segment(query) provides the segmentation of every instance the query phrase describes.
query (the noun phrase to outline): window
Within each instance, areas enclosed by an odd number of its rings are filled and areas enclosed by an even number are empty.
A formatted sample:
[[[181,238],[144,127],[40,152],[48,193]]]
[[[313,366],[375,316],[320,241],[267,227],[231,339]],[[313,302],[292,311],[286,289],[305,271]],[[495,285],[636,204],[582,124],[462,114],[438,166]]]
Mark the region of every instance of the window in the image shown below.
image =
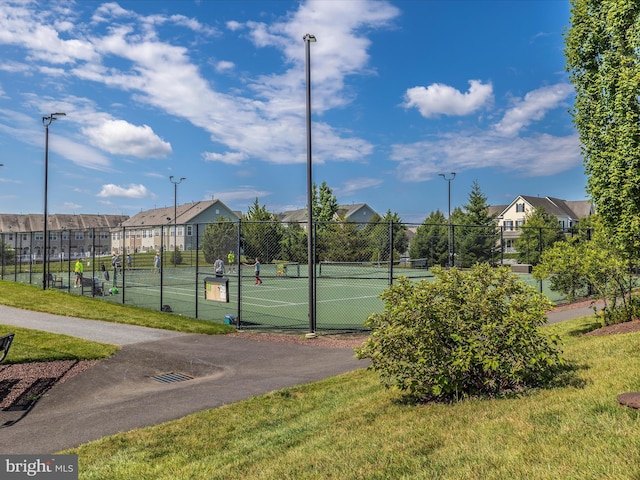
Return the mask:
[[[192,236],[193,232],[193,226],[191,225],[187,225],[186,228],[186,235],[188,236]]]
[[[516,229],[519,229],[523,227],[525,221],[523,220],[525,219],[518,219],[520,220],[516,220]]]
[[[69,238],[69,232],[67,231],[63,231],[62,233],[62,237],[64,240],[68,240]]]
[[[84,238],[84,232],[76,232],[75,235],[75,239],[78,240],[83,240]]]
[[[523,203],[517,203],[516,206],[516,212],[524,212],[525,210],[525,204]]]
[[[513,229],[513,221],[511,220],[505,220],[503,224],[505,230],[508,231],[512,231]]]

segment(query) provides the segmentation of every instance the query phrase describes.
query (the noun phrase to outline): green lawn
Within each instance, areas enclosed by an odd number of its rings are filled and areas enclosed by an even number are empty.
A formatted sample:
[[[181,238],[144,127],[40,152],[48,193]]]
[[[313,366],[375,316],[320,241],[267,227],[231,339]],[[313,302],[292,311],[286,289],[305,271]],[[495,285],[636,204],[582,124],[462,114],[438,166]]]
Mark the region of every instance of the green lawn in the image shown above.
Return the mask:
[[[590,318],[544,327],[564,338],[565,356],[574,368],[557,388],[532,392],[519,398],[465,401],[457,404],[408,405],[401,402],[397,392],[382,389],[374,372],[362,370],[303,386],[283,390],[160,425],[109,437],[66,452],[80,455],[80,479],[328,479],[613,479],[636,479],[640,477],[640,413],[617,405],[616,397],[619,393],[640,390],[640,333],[600,337],[580,335],[597,324]]]
[[[606,336],[585,336],[581,334],[599,325],[594,318],[585,318],[544,327],[547,332],[561,335],[565,357],[573,368],[553,389],[534,391],[517,398],[466,401],[456,404],[428,404],[416,406],[403,403],[397,391],[382,389],[374,372],[361,370],[322,381],[276,392],[196,414],[169,423],[112,436],[64,452],[79,454],[80,479],[352,479],[622,479],[640,479],[640,412],[617,405],[617,394],[640,390],[640,333]],[[51,308],[56,313],[85,314],[90,300],[61,293],[25,290],[24,297],[12,288],[30,288],[0,282],[0,303],[28,305],[29,300],[42,311]],[[123,307],[112,321],[130,311],[145,324],[144,315],[129,307]]]

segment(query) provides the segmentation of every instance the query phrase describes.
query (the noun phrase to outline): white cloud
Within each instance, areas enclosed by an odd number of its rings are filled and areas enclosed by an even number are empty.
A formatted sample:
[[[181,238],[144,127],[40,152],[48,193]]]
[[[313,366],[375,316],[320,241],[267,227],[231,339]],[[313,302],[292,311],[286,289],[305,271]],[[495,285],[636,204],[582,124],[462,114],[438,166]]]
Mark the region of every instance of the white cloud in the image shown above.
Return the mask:
[[[91,144],[103,150],[113,154],[130,155],[141,158],[164,157],[172,152],[171,145],[158,137],[148,125],[139,126],[133,125],[123,120],[103,120],[99,125],[87,127],[81,130],[88,138]]]
[[[495,130],[500,133],[506,135],[515,135],[523,128],[537,120],[541,120],[547,112],[560,106],[574,91],[573,86],[566,83],[562,83],[554,85],[547,86],[527,93],[523,100],[519,99],[513,102],[514,104],[505,114],[501,121],[495,125]]]
[[[245,153],[237,152],[230,152],[220,153],[210,152],[206,152],[202,155],[206,161],[215,161],[232,165],[240,165],[243,161],[247,159],[247,155]]]
[[[215,64],[215,70],[220,73],[225,72],[232,71],[235,67],[235,63],[230,61],[220,61]]]
[[[34,17],[35,13],[29,8],[35,5],[26,3],[16,5],[6,4],[2,6],[3,10],[0,16],[0,44],[19,45],[27,49],[33,59],[50,63],[64,64],[73,63],[79,60],[88,61],[96,58],[96,53],[89,41],[74,39],[67,40],[60,38],[55,28],[49,23],[50,19],[45,18],[41,20]]]
[[[582,161],[579,139],[577,134],[561,137],[544,134],[538,134],[525,138],[508,138],[485,133],[467,136],[450,134],[434,140],[404,145],[393,145],[391,159],[398,162],[397,175],[402,181],[411,182],[425,181],[444,171],[459,171],[483,168],[493,168],[524,176],[552,176],[580,165]]]
[[[253,202],[257,198],[261,199],[271,194],[271,192],[260,190],[250,186],[243,186],[233,191],[211,192],[207,192],[204,199],[209,199],[213,198],[220,199],[222,202],[227,204],[239,201]]]
[[[340,197],[353,195],[359,191],[377,187],[383,183],[383,179],[379,179],[362,177],[363,178],[357,178],[351,179],[347,181],[340,187],[335,189],[335,194]]]
[[[138,184],[133,184],[123,187],[113,184],[107,184],[102,186],[101,190],[96,196],[104,198],[113,197],[140,198],[153,197],[153,195],[144,185]]]
[[[478,80],[469,80],[470,88],[465,94],[450,86],[436,83],[427,87],[419,86],[408,89],[405,94],[405,101],[402,105],[406,108],[417,108],[423,117],[428,118],[439,115],[461,116],[471,114],[490,103],[493,99],[493,88],[491,84],[484,84]]]
[[[245,84],[254,91],[248,96],[239,91],[223,93],[217,91],[190,58],[189,46],[179,46],[159,39],[158,26],[168,22],[183,24],[192,29],[213,33],[204,26],[185,17],[145,16],[123,8],[115,2],[101,4],[94,12],[91,36],[76,33],[76,44],[60,40],[54,30],[38,16],[34,5],[20,9],[21,21],[6,22],[4,33],[0,25],[0,43],[14,43],[30,50],[32,57],[47,61],[32,68],[48,67],[52,63],[73,63],[72,67],[63,70],[46,70],[45,74],[97,82],[130,95],[137,103],[154,107],[165,113],[187,120],[210,134],[213,143],[222,147],[220,152],[211,152],[210,160],[237,162],[253,159],[279,164],[305,163],[304,78],[300,74],[304,61],[301,33],[308,31],[311,24],[319,42],[314,45],[314,112],[320,113],[334,107],[344,106],[353,100],[353,94],[344,89],[345,76],[370,74],[367,31],[389,25],[399,14],[399,10],[386,2],[330,2],[313,0],[301,4],[284,22],[269,24],[227,22],[230,30],[245,29],[258,45],[282,50],[287,68],[283,73],[246,79]],[[171,151],[171,146],[158,137],[147,127],[137,127],[102,115],[106,123],[95,125],[95,118],[87,121],[83,130],[92,144],[110,153],[144,156],[163,156]],[[372,153],[373,144],[317,120],[314,124],[314,161],[359,161]],[[47,42],[33,42],[31,35],[35,30],[54,43],[55,53]],[[68,28],[67,19],[63,16],[67,33],[82,32],[90,27],[80,24],[75,31]],[[224,69],[235,67],[231,62],[219,62],[218,67]],[[109,25],[102,35],[96,24]]]

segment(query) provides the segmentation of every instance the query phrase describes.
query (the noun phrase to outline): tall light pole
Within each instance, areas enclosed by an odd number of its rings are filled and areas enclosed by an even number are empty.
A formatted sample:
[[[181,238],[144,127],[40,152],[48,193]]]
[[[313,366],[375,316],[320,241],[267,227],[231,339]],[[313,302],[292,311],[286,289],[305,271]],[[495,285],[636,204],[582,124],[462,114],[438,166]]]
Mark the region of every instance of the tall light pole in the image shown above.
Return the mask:
[[[42,117],[43,126],[45,127],[45,162],[44,185],[44,224],[43,269],[43,290],[46,290],[48,277],[47,273],[48,233],[48,201],[47,203],[48,195],[48,160],[49,128],[50,124],[60,116],[64,116],[67,114],[59,112],[57,113],[52,113],[48,116]]]
[[[174,261],[174,268],[177,263],[176,259],[177,241],[177,185],[181,183],[182,181],[187,179],[184,177],[182,177],[178,180],[174,181],[174,176],[169,176],[170,180],[174,187],[174,253],[173,257]]]
[[[453,266],[452,236],[451,211],[451,181],[456,177],[456,172],[451,172],[449,178],[444,174],[439,174],[439,176],[442,176],[444,180],[448,182],[448,244],[448,262],[449,268]]]
[[[316,36],[307,33],[303,38],[305,45],[306,85],[306,121],[307,143],[307,216],[308,260],[308,286],[309,330],[308,337],[314,337],[316,329],[315,281],[314,283],[315,271],[313,232],[312,164],[311,131],[311,89],[310,66],[310,43],[316,42]]]

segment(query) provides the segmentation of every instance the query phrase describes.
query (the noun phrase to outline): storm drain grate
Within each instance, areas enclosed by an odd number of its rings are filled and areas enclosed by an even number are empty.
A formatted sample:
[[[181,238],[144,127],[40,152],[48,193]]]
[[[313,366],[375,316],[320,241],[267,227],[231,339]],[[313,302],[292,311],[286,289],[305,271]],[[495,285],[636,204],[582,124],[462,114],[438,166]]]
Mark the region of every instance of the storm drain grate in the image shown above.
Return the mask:
[[[165,374],[158,375],[151,377],[155,380],[162,383],[172,383],[184,381],[193,379],[193,377],[185,374],[179,373],[167,373]]]

